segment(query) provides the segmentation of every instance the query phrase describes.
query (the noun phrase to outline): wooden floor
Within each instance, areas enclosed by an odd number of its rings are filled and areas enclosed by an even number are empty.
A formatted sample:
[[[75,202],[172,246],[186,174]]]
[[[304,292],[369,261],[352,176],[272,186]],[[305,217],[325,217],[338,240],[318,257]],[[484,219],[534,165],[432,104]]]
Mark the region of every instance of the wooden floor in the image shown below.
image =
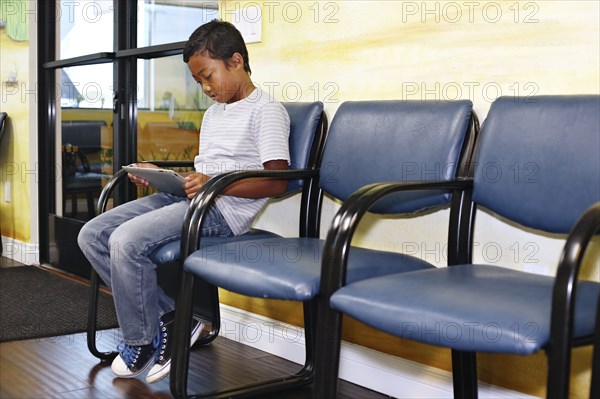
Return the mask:
[[[0,343],[0,398],[78,398],[171,398],[168,379],[148,385],[143,378],[131,379],[115,378],[109,364],[101,362],[88,352],[85,334],[74,334],[66,336]],[[195,349],[191,355],[189,380],[188,385],[190,392],[206,392],[284,375],[299,369],[299,365],[239,343],[219,337],[212,344]],[[366,399],[377,399],[388,397],[341,380],[339,398]],[[98,332],[98,347],[102,350],[113,350],[117,343],[118,335],[116,329]],[[271,395],[269,399],[282,398],[298,399],[311,397],[311,389],[307,388]],[[2,257],[0,267],[12,267],[19,265]]]

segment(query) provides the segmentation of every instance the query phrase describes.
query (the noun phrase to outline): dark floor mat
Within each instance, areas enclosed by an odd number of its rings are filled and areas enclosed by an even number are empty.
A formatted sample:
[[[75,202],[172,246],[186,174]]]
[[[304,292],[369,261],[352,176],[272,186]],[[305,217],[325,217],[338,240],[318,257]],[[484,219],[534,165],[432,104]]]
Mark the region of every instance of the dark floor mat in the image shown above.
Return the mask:
[[[90,288],[85,285],[34,266],[22,266],[0,269],[0,342],[27,339],[58,336],[87,331],[87,313]],[[98,329],[115,328],[117,323],[112,297],[100,291],[98,305]]]

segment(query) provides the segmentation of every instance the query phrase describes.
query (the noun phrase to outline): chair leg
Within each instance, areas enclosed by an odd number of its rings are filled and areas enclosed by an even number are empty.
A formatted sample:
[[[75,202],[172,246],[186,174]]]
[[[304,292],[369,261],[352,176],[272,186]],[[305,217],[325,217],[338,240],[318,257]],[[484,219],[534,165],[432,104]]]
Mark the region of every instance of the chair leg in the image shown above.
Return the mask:
[[[546,397],[549,399],[564,399],[568,398],[570,371],[570,348],[567,348],[567,356],[553,355],[552,352],[558,352],[558,350],[552,350],[548,355],[548,371],[547,392]]]
[[[179,398],[187,398],[187,384],[189,368],[190,350],[190,343],[188,338],[190,334],[192,321],[194,281],[194,275],[186,271],[182,271],[182,280],[176,301],[175,318],[172,355],[170,375],[170,390],[174,397]]]
[[[596,324],[595,335],[593,343],[592,375],[590,391],[590,398],[596,398],[600,397],[600,296],[598,300],[596,315]]]
[[[191,322],[193,311],[194,286],[195,276],[187,271],[183,271],[182,279],[176,303],[175,318],[175,326],[170,375],[170,388],[172,395],[176,398],[220,398],[243,397],[260,397],[265,394],[308,385],[313,381],[314,375],[313,359],[314,355],[314,348],[313,344],[315,333],[316,307],[313,301],[305,304],[306,361],[304,367],[295,374],[246,385],[227,388],[217,391],[188,395],[188,381],[190,352],[189,337],[191,329]]]
[[[562,398],[566,399],[569,395],[570,372],[571,362],[571,340],[568,325],[568,317],[555,318],[563,321],[566,326],[562,325],[555,327],[555,319],[553,313],[550,342],[546,350],[547,354],[548,377],[547,382],[547,399],[553,399]]]
[[[210,344],[213,340],[217,338],[220,332],[221,325],[219,296],[217,287],[211,285],[199,279],[195,279],[193,292],[194,292],[192,303],[192,313],[200,319],[209,321],[211,325],[211,329],[208,334],[200,337],[196,342],[194,347],[204,346]],[[196,314],[196,306],[200,305],[198,310],[198,314]]]
[[[343,316],[338,312],[334,310],[326,303],[320,303],[318,310],[319,314],[318,324],[320,333],[317,336],[316,347],[315,376],[314,399],[331,399],[337,397],[338,379],[340,356],[341,347],[342,319]]]
[[[88,218],[91,219],[95,217],[94,197],[93,192],[89,191],[86,194],[87,204],[88,214]]]
[[[78,211],[78,207],[77,200],[78,200],[77,195],[75,192],[71,197],[72,209],[72,216],[73,218],[77,218]]]
[[[64,191],[63,192],[63,203],[62,201],[63,209],[63,216],[67,216],[68,215],[67,210],[67,203],[68,197],[67,199],[68,194]]]
[[[476,352],[467,352],[452,350],[452,371],[453,375],[454,397],[462,399],[477,399],[478,395],[478,382],[476,360]]]
[[[303,310],[304,312],[305,340],[305,366],[297,375],[304,375],[304,378],[312,382],[314,378],[314,367],[316,344],[317,335],[316,333],[318,308],[317,308],[315,300],[304,302]]]
[[[96,357],[104,361],[109,361],[115,358],[117,354],[116,352],[100,352],[97,348],[96,342],[97,322],[97,311],[99,287],[98,275],[92,268],[90,283],[90,295],[88,305],[87,343],[89,351]]]

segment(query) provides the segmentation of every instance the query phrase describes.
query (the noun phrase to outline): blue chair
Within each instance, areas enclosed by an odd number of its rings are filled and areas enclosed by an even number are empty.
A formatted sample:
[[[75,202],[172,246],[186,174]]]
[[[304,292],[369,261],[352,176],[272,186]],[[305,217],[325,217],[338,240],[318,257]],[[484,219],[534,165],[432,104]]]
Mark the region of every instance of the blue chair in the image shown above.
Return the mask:
[[[317,161],[320,157],[327,128],[327,122],[321,102],[299,103],[283,103],[290,117],[290,155],[292,159],[290,169],[294,170],[315,169]],[[200,346],[207,344],[217,337],[220,329],[220,312],[217,288],[198,279],[193,300],[195,317],[203,321],[206,326],[210,326],[210,331],[206,334],[201,335],[196,344]],[[157,270],[159,283],[167,295],[176,298],[181,268],[180,261],[181,247],[184,243],[180,239],[165,244],[155,250],[151,256],[154,263],[158,265]],[[87,340],[89,352],[101,359],[110,359],[116,356],[116,352],[102,352],[98,350],[96,343],[98,291],[99,285],[97,273],[92,269],[91,278],[91,293],[88,308],[88,321]],[[306,220],[309,214],[308,205],[314,203],[315,189],[310,185],[303,185],[296,181],[290,181],[286,195],[291,195],[302,190],[302,199],[300,214],[301,220]],[[98,202],[98,215],[106,210],[109,199],[117,185],[124,181],[128,181],[126,172],[120,169],[103,189]],[[248,233],[226,239],[230,243],[253,239],[277,237],[279,235],[260,229],[251,229]],[[157,165],[163,167],[193,167],[193,161],[151,161]],[[225,238],[217,237],[203,237],[201,248],[222,243]]]
[[[308,385],[314,380],[314,348],[319,336],[319,326],[316,322],[320,297],[321,255],[325,241],[318,238],[321,200],[323,192],[341,201],[347,200],[353,192],[364,185],[378,181],[437,180],[453,180],[466,170],[462,169],[470,157],[476,123],[470,101],[444,102],[372,101],[343,103],[339,108],[329,130],[319,169],[300,174],[296,172],[271,172],[266,175],[281,178],[318,180],[318,194],[309,208],[313,211],[299,237],[289,238],[278,237],[245,241],[245,246],[254,248],[252,255],[231,256],[236,248],[228,245],[211,246],[201,251],[194,251],[203,216],[223,189],[240,179],[264,176],[264,172],[233,173],[211,182],[195,199],[189,211],[182,240],[189,242],[184,251],[184,272],[176,307],[174,349],[171,368],[171,391],[175,397],[186,397],[189,362],[189,333],[191,325],[192,288],[195,281],[200,280],[242,295],[263,298],[303,302],[305,337],[305,363],[296,373],[246,386],[232,387],[193,396],[202,397],[258,396],[264,393]],[[353,254],[347,277],[353,281],[374,276],[434,267],[426,262],[402,254],[355,247],[350,250]],[[400,206],[391,202],[383,204],[376,211],[382,214],[414,213],[447,205],[452,197],[448,189],[413,194]],[[371,267],[372,259],[380,260],[381,268]]]
[[[326,324],[328,341],[318,348],[316,397],[331,399],[336,396],[341,321],[342,313],[391,335],[452,349],[454,396],[458,398],[477,398],[476,352],[487,352],[526,355],[545,350],[548,356],[548,398],[567,398],[568,394],[571,347],[592,343],[595,329],[597,343],[600,332],[600,321],[594,322],[600,297],[600,283],[577,280],[586,246],[593,235],[600,230],[600,96],[542,96],[529,98],[499,98],[494,102],[482,127],[471,168],[473,179],[439,184],[439,188],[456,188],[462,191],[457,209],[459,215],[449,233],[449,267],[434,268],[353,282],[343,277],[351,267],[352,255],[347,259],[347,248],[361,215],[378,201],[392,194],[431,187],[417,184],[376,184],[341,209],[326,240],[323,267],[332,272],[325,274],[323,297],[330,297],[331,308],[318,316],[333,320]],[[495,265],[472,264],[473,227],[476,208],[480,206],[525,227],[552,233],[569,233],[555,277],[534,274]],[[599,397],[598,376],[596,371],[593,397]],[[451,329],[449,334],[430,334],[445,326]],[[600,356],[596,345],[596,370]],[[372,267],[382,267],[380,262],[372,262]]]

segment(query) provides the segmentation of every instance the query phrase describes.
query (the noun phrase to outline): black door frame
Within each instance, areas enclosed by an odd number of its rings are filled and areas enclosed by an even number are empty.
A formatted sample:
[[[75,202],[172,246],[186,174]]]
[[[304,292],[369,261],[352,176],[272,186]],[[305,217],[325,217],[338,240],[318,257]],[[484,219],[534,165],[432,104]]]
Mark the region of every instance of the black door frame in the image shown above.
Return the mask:
[[[113,80],[115,89],[113,107],[113,174],[120,165],[124,165],[137,161],[137,58],[150,59],[182,54],[185,42],[180,42],[137,48],[137,0],[113,0],[114,8],[114,36],[113,45],[114,51],[88,54],[66,59],[57,59],[56,53],[58,1],[48,1],[38,2],[38,81],[39,86],[38,119],[39,123],[38,136],[39,147],[54,149],[56,141],[56,103],[57,99],[56,70],[60,68],[107,63],[113,63]],[[56,215],[56,196],[57,162],[55,151],[39,151],[38,162],[40,166],[39,185],[39,263],[50,265],[84,277],[89,277],[90,266],[77,246],[76,237],[83,223]],[[115,190],[114,203],[118,205],[136,197],[136,191],[127,184]],[[53,257],[51,247],[58,237],[67,243],[67,248],[59,262]]]

